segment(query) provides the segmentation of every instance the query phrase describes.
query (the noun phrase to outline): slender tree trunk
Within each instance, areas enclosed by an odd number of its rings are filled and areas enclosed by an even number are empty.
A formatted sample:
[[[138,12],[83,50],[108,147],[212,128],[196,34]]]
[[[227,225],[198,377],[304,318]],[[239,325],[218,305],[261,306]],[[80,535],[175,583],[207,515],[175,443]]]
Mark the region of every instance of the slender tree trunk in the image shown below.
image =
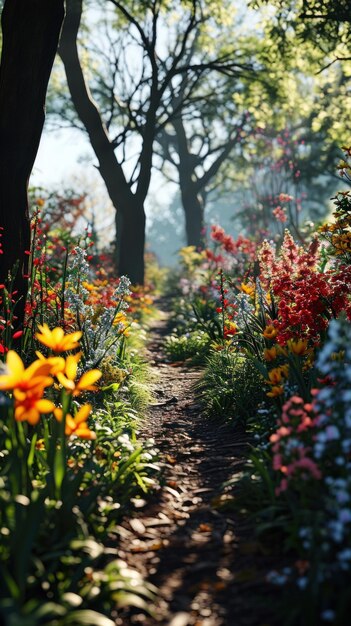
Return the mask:
[[[187,245],[193,245],[197,248],[203,247],[204,243],[204,209],[202,200],[199,196],[191,184],[188,188],[181,187],[181,194],[183,207],[185,215],[185,225]]]
[[[204,243],[203,228],[204,230],[204,204],[199,192],[199,182],[195,172],[194,155],[190,151],[183,120],[180,116],[173,121],[173,126],[176,134],[179,159],[178,169],[180,190],[185,217],[185,226],[187,245],[193,245],[197,248],[203,247]]]
[[[133,285],[140,285],[144,284],[144,259],[145,237],[145,214],[143,205],[139,205],[135,202],[128,205],[128,211],[116,213],[116,225],[117,239],[119,243],[118,257],[119,269],[119,275],[127,275]]]
[[[57,48],[59,36],[64,16],[64,0],[5,0],[2,18],[3,45],[0,72],[0,225],[2,229],[2,253],[0,257],[0,283],[5,283],[14,266],[18,265],[17,273],[15,278],[17,327],[23,322],[25,300],[27,291],[28,251],[30,247],[30,230],[27,191],[29,178],[37,152],[44,122],[44,112],[46,91]]]

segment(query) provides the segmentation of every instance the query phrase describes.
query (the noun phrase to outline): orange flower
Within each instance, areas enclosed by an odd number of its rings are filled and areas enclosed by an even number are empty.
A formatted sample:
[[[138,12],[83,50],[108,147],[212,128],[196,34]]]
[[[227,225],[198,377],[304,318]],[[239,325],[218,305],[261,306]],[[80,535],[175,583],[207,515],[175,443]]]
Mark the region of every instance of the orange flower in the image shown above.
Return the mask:
[[[50,367],[46,361],[39,360],[34,361],[26,370],[22,361],[22,360],[16,352],[11,350],[7,353],[6,364],[6,373],[0,376],[0,390],[4,391],[16,389],[23,390],[21,391],[33,390],[37,388],[43,389],[45,387],[49,386],[53,383],[53,379],[47,375],[50,373]]]
[[[279,368],[282,374],[285,378],[288,378],[289,374],[289,365],[287,364],[283,364],[285,365],[281,365],[280,368]]]
[[[83,391],[95,391],[98,389],[95,384],[101,377],[102,373],[98,369],[93,369],[83,374],[77,383],[75,380],[77,375],[78,363],[77,356],[80,357],[80,355],[69,355],[66,360],[64,372],[58,372],[56,375],[57,379],[60,383],[67,391],[71,392],[73,396],[78,396]]]
[[[59,327],[50,330],[47,324],[37,326],[40,332],[36,334],[37,340],[44,345],[56,352],[63,352],[77,348],[80,345],[78,340],[82,337],[82,332],[78,331],[65,335],[63,329]]]
[[[238,329],[235,323],[233,322],[227,322],[224,328],[224,337],[232,337],[236,334]]]
[[[54,411],[55,407],[54,403],[46,399],[43,399],[37,391],[29,390],[26,393],[18,389],[14,389],[15,406],[15,421],[26,421],[33,425],[37,424],[39,422],[41,414],[46,414]]]
[[[68,436],[74,435],[81,438],[91,440],[96,439],[96,433],[90,430],[86,420],[91,412],[92,407],[89,403],[81,407],[73,418],[71,414],[66,414],[65,430],[65,434]],[[61,408],[55,408],[54,414],[57,420],[60,421],[62,420],[63,412]]]
[[[307,350],[308,341],[307,339],[301,340],[303,339],[293,340],[295,339],[290,339],[287,343],[289,349],[293,354],[298,355],[303,355],[305,354]]]
[[[275,368],[268,372],[268,379],[266,382],[271,385],[275,385],[280,384],[283,380],[283,372],[281,367],[277,367],[279,368]]]
[[[265,394],[269,397],[277,397],[283,394],[284,392],[284,388],[281,386],[274,385],[276,386],[272,386],[271,390]]]
[[[274,361],[277,357],[277,348],[273,346],[274,347],[265,349],[264,350],[263,354],[266,361],[270,362]]]
[[[278,332],[278,330],[272,325],[267,325],[262,334],[267,339],[273,339],[277,336]]]

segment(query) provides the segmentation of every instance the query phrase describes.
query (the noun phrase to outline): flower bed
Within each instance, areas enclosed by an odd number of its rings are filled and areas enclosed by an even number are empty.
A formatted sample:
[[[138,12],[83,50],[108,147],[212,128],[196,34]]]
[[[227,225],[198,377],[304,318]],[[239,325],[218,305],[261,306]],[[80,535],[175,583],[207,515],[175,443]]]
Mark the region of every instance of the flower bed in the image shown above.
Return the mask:
[[[11,281],[1,287],[3,317],[0,322],[2,353],[4,364],[0,376],[0,525],[2,538],[0,548],[0,611],[2,624],[18,624],[27,623],[112,625],[120,607],[133,604],[151,611],[155,590],[118,558],[119,523],[157,483],[159,465],[153,440],[139,442],[136,437],[136,426],[147,399],[140,378],[146,366],[136,355],[143,341],[140,324],[143,315],[149,314],[152,299],[148,291],[132,291],[127,278],[108,280],[101,271],[96,272],[88,261],[89,247],[72,244],[68,248],[61,246],[62,264],[51,251],[50,236],[41,229],[39,219],[36,215],[33,222],[33,252],[24,330],[16,331],[17,304]]]
[[[190,360],[196,356],[204,368],[204,374],[197,393],[208,415],[246,425],[254,444],[243,481],[233,483],[233,493],[238,509],[255,517],[257,533],[269,551],[274,533],[280,547],[275,570],[267,573],[267,583],[281,586],[286,589],[281,608],[286,624],[347,624],[350,606],[351,564],[350,454],[351,450],[350,392],[351,344],[350,192],[343,192],[335,197],[334,221],[323,226],[305,242],[296,242],[290,232],[286,230],[281,242],[268,241],[254,242],[241,237],[235,240],[218,226],[212,226],[210,248],[200,252],[190,247],[181,251],[181,278],[175,304],[173,340],[167,344],[169,357],[177,359],[177,350],[187,335],[192,338]]]

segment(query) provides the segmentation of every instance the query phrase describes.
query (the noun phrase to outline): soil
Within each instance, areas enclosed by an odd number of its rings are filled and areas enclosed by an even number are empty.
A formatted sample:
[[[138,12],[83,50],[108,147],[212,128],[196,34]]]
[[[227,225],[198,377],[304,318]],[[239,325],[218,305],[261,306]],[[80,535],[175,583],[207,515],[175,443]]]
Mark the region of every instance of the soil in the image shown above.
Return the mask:
[[[272,626],[275,622],[270,611],[272,592],[265,582],[265,577],[270,565],[270,559],[260,552],[260,546],[253,537],[252,523],[236,512],[233,506],[233,480],[242,472],[248,450],[248,438],[243,430],[205,418],[194,398],[194,384],[202,374],[200,370],[182,363],[172,364],[167,362],[162,346],[167,332],[167,313],[150,330],[148,359],[153,369],[153,394],[155,399],[140,433],[141,438],[154,438],[163,464],[162,486],[149,501],[141,502],[133,517],[123,525],[119,556],[140,572],[144,579],[156,585],[158,599],[151,616],[139,610],[127,610],[117,623],[122,625],[165,626]]]

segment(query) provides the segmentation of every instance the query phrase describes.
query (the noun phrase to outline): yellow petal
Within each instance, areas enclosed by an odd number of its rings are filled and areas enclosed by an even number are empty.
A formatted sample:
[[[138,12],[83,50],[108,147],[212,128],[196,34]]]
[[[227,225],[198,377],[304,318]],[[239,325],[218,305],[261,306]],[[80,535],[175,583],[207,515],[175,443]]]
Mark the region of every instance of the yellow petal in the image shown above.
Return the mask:
[[[26,411],[25,407],[22,405],[21,405],[15,409],[15,417],[16,421],[24,421],[22,420],[26,418],[23,417]]]
[[[51,372],[51,366],[48,360],[38,359],[29,365],[25,371],[24,376],[26,380],[30,379],[35,376],[48,376]]]
[[[76,331],[74,332],[64,336],[64,343],[68,343],[70,344],[77,343],[82,336],[82,331]]]
[[[22,360],[16,352],[12,350],[8,350],[10,351],[7,353],[6,364],[7,368],[11,375],[20,376],[21,376],[25,369]]]
[[[0,378],[0,390],[4,390],[3,391],[12,389],[14,386],[16,381],[15,381],[14,377],[7,375],[1,375]]]
[[[19,407],[15,409],[15,420],[18,421],[27,421],[32,425],[33,425],[37,424],[40,418],[40,413],[34,407],[29,409],[27,409],[23,406],[19,406]]]
[[[95,382],[101,378],[102,374],[99,370],[95,369],[93,369],[83,374],[79,381],[76,387],[82,390],[87,389],[89,389],[89,387],[93,386]]]
[[[68,435],[75,431],[76,425],[74,420],[70,414],[67,414],[66,416],[65,429],[65,434]]]
[[[81,407],[75,416],[75,424],[77,425],[83,423],[81,422],[86,422],[87,419],[92,409],[92,405],[90,404],[86,404]]]
[[[72,391],[75,389],[75,385],[74,381],[71,380],[66,377],[62,372],[58,372],[56,376],[61,385],[67,389]]]
[[[36,402],[36,407],[40,413],[48,413],[53,412],[55,408],[55,404],[52,402],[46,399],[41,399]]]
[[[79,437],[83,439],[92,440],[96,439],[96,434],[93,430],[92,432],[88,427],[83,427],[83,425],[76,430],[74,434]]]
[[[30,409],[26,416],[26,420],[32,425],[36,425],[39,422],[40,418],[40,414],[38,410],[37,410],[33,407],[34,408]]]
[[[61,422],[62,420],[63,412],[61,408],[57,407],[54,410],[54,415],[57,420],[57,421]]]
[[[51,331],[46,323],[42,324],[44,325],[38,325],[39,332],[46,336],[49,337],[51,336]]]
[[[72,380],[72,381],[76,379],[78,365],[75,356],[68,356],[66,360],[65,373],[68,379]]]
[[[62,357],[57,356],[55,357],[49,357],[48,361],[51,367],[50,374],[55,375],[59,372],[63,372],[65,368],[65,359]]]
[[[51,335],[52,343],[56,345],[60,344],[61,343],[63,338],[64,338],[64,332],[62,328],[60,327],[56,327],[51,331]]]

